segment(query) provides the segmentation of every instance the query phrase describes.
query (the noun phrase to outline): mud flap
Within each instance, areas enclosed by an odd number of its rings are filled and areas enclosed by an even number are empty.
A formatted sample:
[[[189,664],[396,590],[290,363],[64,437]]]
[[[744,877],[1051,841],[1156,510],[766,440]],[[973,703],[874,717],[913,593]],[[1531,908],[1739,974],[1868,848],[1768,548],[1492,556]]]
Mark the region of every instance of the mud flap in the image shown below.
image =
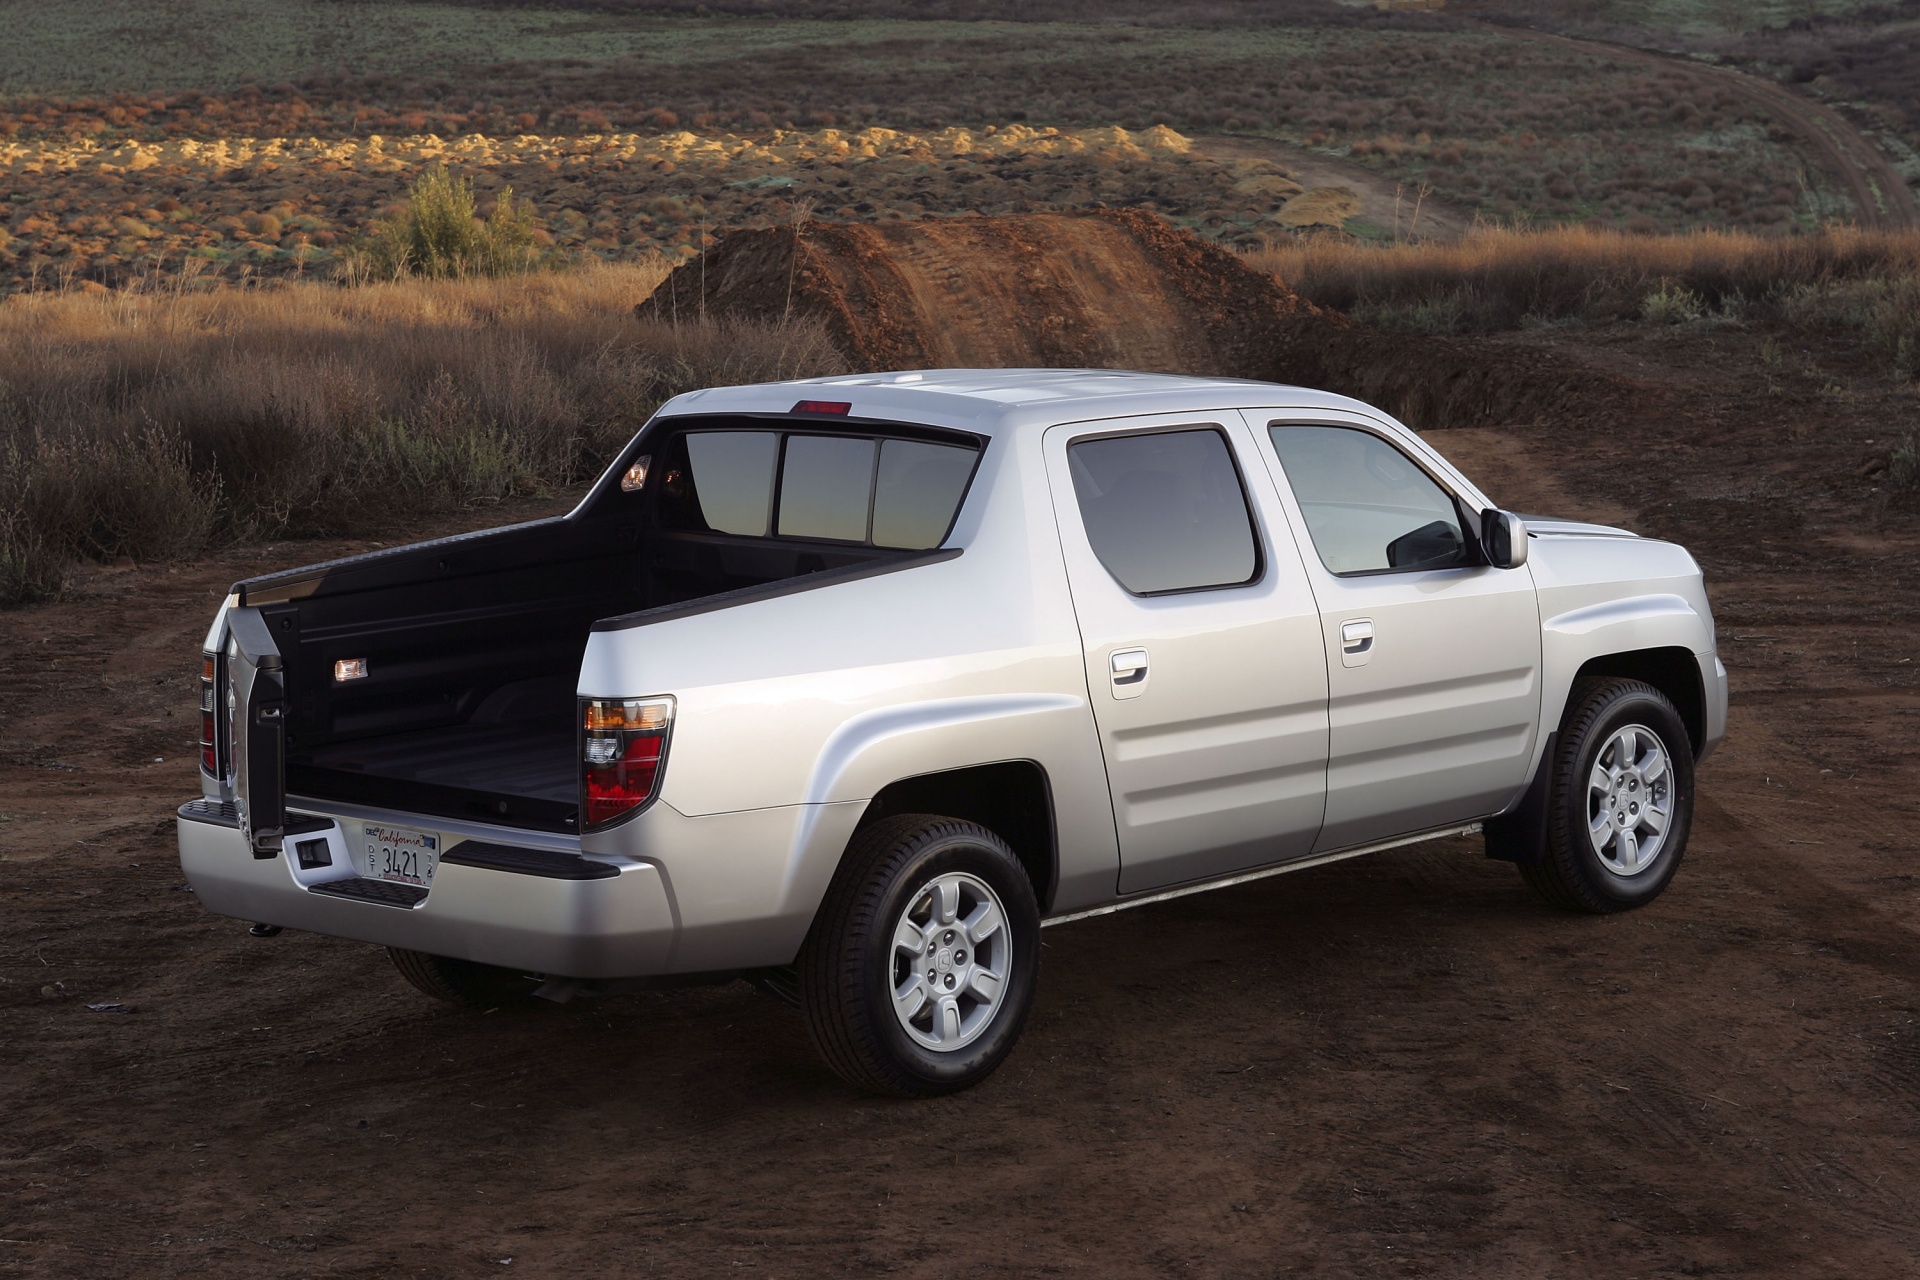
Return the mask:
[[[1543,857],[1546,845],[1547,816],[1551,778],[1557,747],[1558,731],[1549,734],[1544,751],[1534,777],[1519,802],[1506,812],[1484,821],[1486,853],[1489,858],[1516,863],[1536,863]]]
[[[235,608],[228,614],[228,692],[234,772],[234,797],[241,830],[257,860],[280,855],[285,831],[285,684],[282,658],[258,609]]]

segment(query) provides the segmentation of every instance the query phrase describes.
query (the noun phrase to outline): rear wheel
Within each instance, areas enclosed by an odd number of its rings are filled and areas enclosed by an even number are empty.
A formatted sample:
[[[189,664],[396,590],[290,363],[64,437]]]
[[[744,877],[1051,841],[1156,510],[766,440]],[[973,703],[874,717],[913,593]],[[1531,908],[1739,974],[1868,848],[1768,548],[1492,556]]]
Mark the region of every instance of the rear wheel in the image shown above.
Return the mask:
[[[529,1000],[542,979],[515,970],[415,951],[389,948],[389,954],[396,968],[417,989],[440,1000],[475,1008],[493,1008]]]
[[[1685,727],[1672,703],[1654,687],[1634,680],[1604,679],[1577,685],[1554,758],[1545,850],[1538,862],[1520,864],[1523,875],[1539,896],[1565,909],[1606,914],[1646,904],[1662,892],[1677,870],[1688,840],[1693,803],[1693,756]]]
[[[958,1091],[984,1080],[1010,1053],[1024,1026],[1037,980],[1039,912],[1032,886],[1018,858],[996,835],[977,824],[925,815],[902,815],[877,823],[855,838],[799,958],[800,995],[812,1039],[835,1072],[858,1087],[899,1096],[930,1096]]]

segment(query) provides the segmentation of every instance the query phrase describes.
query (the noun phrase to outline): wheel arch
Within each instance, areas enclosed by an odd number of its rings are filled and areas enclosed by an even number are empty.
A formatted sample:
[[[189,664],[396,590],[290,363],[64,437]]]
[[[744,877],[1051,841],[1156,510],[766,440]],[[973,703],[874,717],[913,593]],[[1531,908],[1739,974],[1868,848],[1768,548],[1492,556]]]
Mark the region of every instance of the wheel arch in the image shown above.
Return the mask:
[[[1538,862],[1546,845],[1550,781],[1557,745],[1580,688],[1585,680],[1610,678],[1638,680],[1660,691],[1673,703],[1688,734],[1692,756],[1698,761],[1703,752],[1708,726],[1708,706],[1697,655],[1684,646],[1659,646],[1594,655],[1582,663],[1569,679],[1559,709],[1542,725],[1541,746],[1528,784],[1510,807],[1485,821],[1487,856],[1526,865]]]
[[[1707,732],[1707,704],[1698,659],[1691,650],[1680,646],[1664,646],[1600,655],[1589,659],[1575,672],[1573,687],[1589,678],[1618,678],[1638,680],[1657,689],[1674,704],[1688,733],[1692,754],[1697,758],[1702,754]]]
[[[1029,874],[1043,915],[1050,910],[1059,882],[1058,834],[1052,789],[1045,767],[1033,759],[1013,759],[937,771],[899,779],[883,787],[869,802],[856,827],[853,836],[885,818],[907,813],[923,813],[975,822],[1006,840]]]

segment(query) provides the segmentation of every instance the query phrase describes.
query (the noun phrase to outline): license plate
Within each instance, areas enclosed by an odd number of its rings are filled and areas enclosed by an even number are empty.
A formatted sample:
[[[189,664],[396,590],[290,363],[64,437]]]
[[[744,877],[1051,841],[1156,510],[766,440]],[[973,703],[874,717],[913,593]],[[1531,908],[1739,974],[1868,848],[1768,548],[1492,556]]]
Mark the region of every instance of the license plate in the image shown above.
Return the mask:
[[[431,887],[440,848],[440,838],[437,834],[382,825],[366,824],[363,828],[363,864],[360,872],[367,878]]]

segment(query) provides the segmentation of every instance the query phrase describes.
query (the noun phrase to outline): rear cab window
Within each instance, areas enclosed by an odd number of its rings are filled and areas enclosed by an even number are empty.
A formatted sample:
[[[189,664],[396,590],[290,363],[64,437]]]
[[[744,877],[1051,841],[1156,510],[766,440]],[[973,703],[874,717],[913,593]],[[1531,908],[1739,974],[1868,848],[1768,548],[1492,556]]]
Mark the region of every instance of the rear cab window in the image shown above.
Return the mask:
[[[670,529],[758,538],[834,543],[898,551],[932,550],[944,541],[956,518],[982,450],[979,442],[886,435],[884,426],[864,434],[805,428],[777,429],[769,426],[686,428],[672,440],[658,474],[660,523]]]

